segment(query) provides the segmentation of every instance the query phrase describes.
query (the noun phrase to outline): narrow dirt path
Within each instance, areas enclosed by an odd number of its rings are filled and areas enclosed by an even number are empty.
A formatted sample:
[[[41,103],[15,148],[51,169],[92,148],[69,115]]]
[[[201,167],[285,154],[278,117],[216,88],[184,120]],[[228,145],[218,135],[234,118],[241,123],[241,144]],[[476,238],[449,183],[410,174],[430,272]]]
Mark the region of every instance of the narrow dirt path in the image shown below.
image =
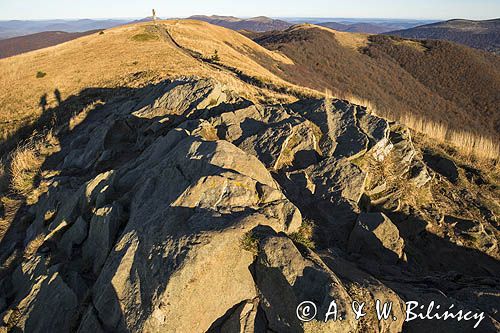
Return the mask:
[[[185,47],[176,42],[171,33],[169,32],[167,27],[161,27],[158,25],[153,26],[154,31],[158,32],[163,39],[172,46],[176,48],[184,54],[191,57],[205,65],[206,65],[213,69],[226,72],[228,74],[233,76],[238,79],[259,89],[267,89],[276,93],[292,95],[299,98],[310,98],[311,96],[295,90],[289,87],[279,87],[272,83],[264,82],[258,79],[244,73],[239,69],[220,63],[213,59],[204,57],[201,53],[198,52]]]

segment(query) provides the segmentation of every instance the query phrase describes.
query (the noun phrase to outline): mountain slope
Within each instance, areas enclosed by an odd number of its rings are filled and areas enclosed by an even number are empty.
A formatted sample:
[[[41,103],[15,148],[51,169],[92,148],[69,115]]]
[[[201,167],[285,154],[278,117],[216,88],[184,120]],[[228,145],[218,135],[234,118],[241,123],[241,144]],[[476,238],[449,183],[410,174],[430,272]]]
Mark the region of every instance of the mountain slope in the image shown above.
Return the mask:
[[[255,88],[244,83],[236,76],[243,73],[249,77],[260,77],[267,82],[292,87],[258,63],[270,64],[291,63],[286,57],[267,50],[236,32],[198,21],[179,20],[181,21],[166,21],[156,27],[150,23],[143,23],[106,30],[103,34],[93,34],[59,45],[5,59],[0,60],[0,83],[4,88],[0,93],[0,104],[2,108],[0,115],[1,128],[4,139],[13,131],[37,117],[45,108],[57,105],[56,88],[62,98],[75,94],[88,87],[140,86],[157,80],[180,75],[192,75],[211,76],[222,82],[230,82],[249,98],[260,96],[265,89],[261,89],[256,93]],[[229,67],[237,67],[241,73],[235,73],[215,67],[208,61],[214,56],[216,49],[218,58]],[[179,45],[172,42],[165,33],[168,29],[184,45],[193,49],[198,53],[196,57],[182,49]],[[31,88],[17,84],[20,80]],[[38,72],[45,73],[44,77],[37,77]],[[278,96],[279,93],[270,92],[270,96]]]
[[[214,15],[212,16],[196,15],[189,18],[190,19],[204,21],[212,24],[222,26],[234,30],[246,30],[258,32],[278,30],[283,30],[293,25],[289,23],[281,20],[268,18],[263,16],[246,19],[242,19],[230,16],[218,16]]]
[[[179,20],[136,24],[112,29],[48,48],[0,60],[0,84],[8,88],[0,92],[1,127],[9,126],[8,120],[30,117],[29,123],[11,125],[12,135],[1,143],[0,201],[0,331],[81,332],[366,332],[437,331],[470,332],[477,323],[482,333],[500,330],[497,308],[500,265],[498,220],[499,208],[499,168],[489,161],[468,162],[442,145],[347,100],[339,100],[282,80],[286,70],[294,80],[303,63],[266,49],[236,32],[199,21]],[[343,55],[356,66],[356,52],[368,42],[367,36],[332,32],[327,28],[298,27],[284,34],[266,36],[290,43],[310,42],[317,30],[327,33],[320,44],[328,50],[334,45],[337,64]],[[452,306],[483,315],[472,320],[429,320],[405,322],[405,302],[410,299],[426,306],[432,300],[447,310]],[[312,300],[319,309],[326,309],[334,299],[343,313],[343,320],[325,322],[322,315],[309,322],[300,322],[296,308],[305,300]],[[398,58],[397,45],[386,44],[384,39],[362,59]],[[375,301],[392,302],[392,320],[378,321],[375,316]],[[357,321],[350,309],[353,301],[364,302],[371,314]],[[309,79],[321,87],[318,75]],[[47,72],[37,79],[36,70]],[[408,44],[419,52],[421,45]]]
[[[293,65],[280,66],[275,73],[294,83],[320,90],[327,88],[340,96],[354,95],[369,101],[382,113],[395,115],[408,114],[446,124],[450,127],[489,135],[493,138],[498,138],[500,125],[500,116],[498,112],[500,84],[500,59],[495,56],[446,41],[414,41],[380,35],[372,36],[339,32],[317,26],[303,25],[281,32],[261,34],[253,39],[270,50],[279,51],[294,61]]]
[[[431,39],[447,40],[466,45],[471,47],[496,53],[500,53],[500,19],[487,20],[483,21],[461,20],[453,20],[426,25],[404,30],[393,31],[387,34],[408,38]]]
[[[45,32],[2,40],[0,40],[0,59],[27,52],[52,46],[59,44],[84,36],[98,32],[94,30],[80,33],[70,33],[58,31],[51,31]]]

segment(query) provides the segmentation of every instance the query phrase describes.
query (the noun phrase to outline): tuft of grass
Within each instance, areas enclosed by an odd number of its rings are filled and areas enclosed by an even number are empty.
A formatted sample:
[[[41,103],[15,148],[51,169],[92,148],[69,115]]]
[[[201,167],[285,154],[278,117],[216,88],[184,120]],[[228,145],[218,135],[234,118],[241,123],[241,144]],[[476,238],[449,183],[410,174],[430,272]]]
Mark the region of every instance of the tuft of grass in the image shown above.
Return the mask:
[[[47,157],[59,149],[59,142],[51,130],[44,135],[40,136],[35,134],[24,144],[17,147],[10,155],[10,166],[9,171],[10,179],[10,190],[14,193],[25,197],[28,204],[36,202],[39,196],[43,191],[43,186],[35,187],[36,178],[40,173],[41,167]]]
[[[74,114],[70,119],[68,123],[68,127],[69,131],[72,131],[85,120],[89,113],[96,109],[97,107],[105,104],[102,100],[98,100],[93,102],[88,105],[79,112]]]
[[[16,193],[26,197],[33,191],[35,178],[39,172],[40,167],[43,162],[37,153],[35,145],[31,142],[30,142],[22,146],[19,146],[11,155],[11,162],[10,169],[11,181],[10,188]]]
[[[46,236],[42,233],[38,235],[27,244],[24,251],[24,256],[27,260],[28,259],[33,256],[44,242],[45,237]]]
[[[315,248],[315,244],[312,239],[313,233],[313,225],[312,223],[308,221],[304,221],[298,231],[290,234],[288,235],[290,239],[294,242],[302,245],[308,248],[313,249]]]
[[[46,73],[42,71],[38,71],[36,75],[36,78],[43,78],[47,75]]]
[[[254,237],[252,231],[248,231],[250,232],[245,233],[241,239],[241,245],[243,249],[250,252],[255,256],[258,254],[258,243],[259,245],[258,239]]]
[[[133,36],[132,35],[132,39],[133,41],[142,42],[155,41],[159,39],[158,36],[152,33],[141,33]]]

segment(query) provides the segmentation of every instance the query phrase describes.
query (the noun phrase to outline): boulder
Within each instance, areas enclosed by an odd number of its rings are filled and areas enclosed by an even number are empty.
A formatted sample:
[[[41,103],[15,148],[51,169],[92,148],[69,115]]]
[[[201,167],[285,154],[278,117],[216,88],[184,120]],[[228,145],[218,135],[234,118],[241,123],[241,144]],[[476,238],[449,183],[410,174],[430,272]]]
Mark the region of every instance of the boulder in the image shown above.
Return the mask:
[[[404,240],[400,237],[398,228],[391,222],[389,218],[382,213],[361,213],[356,224],[349,237],[348,248],[350,252],[358,253],[364,256],[375,258],[384,262],[395,263],[399,260],[404,260]]]
[[[427,165],[433,170],[438,173],[447,178],[450,182],[455,183],[458,181],[459,175],[458,169],[456,164],[452,160],[445,157],[433,154],[429,151],[424,153],[424,160]]]
[[[156,166],[148,169],[147,175],[135,191],[130,208],[130,218],[107,261],[93,289],[93,305],[88,309],[79,329],[83,332],[94,327],[99,322],[104,330],[169,331],[175,330],[196,332],[206,331],[233,306],[250,301],[257,296],[249,267],[253,260],[253,255],[242,247],[241,240],[246,232],[258,225],[269,225],[277,231],[296,231],[301,223],[300,213],[283,196],[267,170],[256,158],[246,154],[227,141],[207,142],[195,137],[187,137],[179,142]],[[143,170],[149,159],[144,158],[145,164],[135,167]],[[149,150],[146,154],[153,154],[154,150]],[[134,170],[127,170],[135,175]]]
[[[296,310],[298,305],[304,301],[311,301],[315,303],[318,316],[315,320],[315,332],[335,332],[356,331],[357,323],[353,317],[347,315],[351,300],[349,295],[337,276],[324,265],[319,258],[310,253],[305,257],[287,236],[280,234],[276,234],[270,231],[261,232],[259,242],[259,252],[254,271],[256,285],[258,289],[261,305],[268,323],[268,330],[282,332],[304,332],[302,324],[297,317]],[[340,315],[345,319],[341,321],[331,321],[324,323],[325,316],[328,311],[330,304],[334,299],[337,303]],[[312,331],[306,328],[306,331]]]

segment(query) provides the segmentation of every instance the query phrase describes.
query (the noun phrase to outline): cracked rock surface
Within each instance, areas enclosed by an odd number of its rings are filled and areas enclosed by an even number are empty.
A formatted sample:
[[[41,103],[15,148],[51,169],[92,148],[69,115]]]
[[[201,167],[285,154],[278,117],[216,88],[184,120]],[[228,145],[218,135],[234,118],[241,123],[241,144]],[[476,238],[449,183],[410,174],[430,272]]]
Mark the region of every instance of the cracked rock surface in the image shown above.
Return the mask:
[[[61,149],[43,167],[57,172],[41,180],[48,187],[35,204],[26,207],[18,218],[28,222],[16,241],[0,243],[2,265],[8,267],[0,272],[0,332],[393,332],[424,330],[468,331],[474,323],[433,322],[404,323],[405,300],[436,300],[466,309],[486,311],[482,332],[499,330],[498,291],[500,266],[496,258],[498,232],[486,221],[474,221],[446,215],[436,223],[405,204],[403,192],[394,191],[394,181],[401,181],[412,195],[429,187],[438,172],[456,182],[456,166],[419,153],[407,129],[370,113],[366,108],[338,100],[302,100],[289,105],[256,104],[236,96],[230,88],[208,79],[184,78],[114,97],[94,111],[71,132],[60,132]],[[488,256],[478,245],[465,250],[430,231],[444,225],[464,234],[482,233],[490,246]],[[307,300],[316,302],[319,318],[306,324],[297,320],[296,305]],[[379,322],[373,315],[373,305],[376,299],[393,302],[393,320]],[[331,300],[336,300],[345,318],[342,322],[322,322]],[[347,313],[353,300],[367,302],[370,314],[358,321]],[[29,255],[15,255],[35,242],[38,247]],[[394,169],[389,179],[386,168]]]

